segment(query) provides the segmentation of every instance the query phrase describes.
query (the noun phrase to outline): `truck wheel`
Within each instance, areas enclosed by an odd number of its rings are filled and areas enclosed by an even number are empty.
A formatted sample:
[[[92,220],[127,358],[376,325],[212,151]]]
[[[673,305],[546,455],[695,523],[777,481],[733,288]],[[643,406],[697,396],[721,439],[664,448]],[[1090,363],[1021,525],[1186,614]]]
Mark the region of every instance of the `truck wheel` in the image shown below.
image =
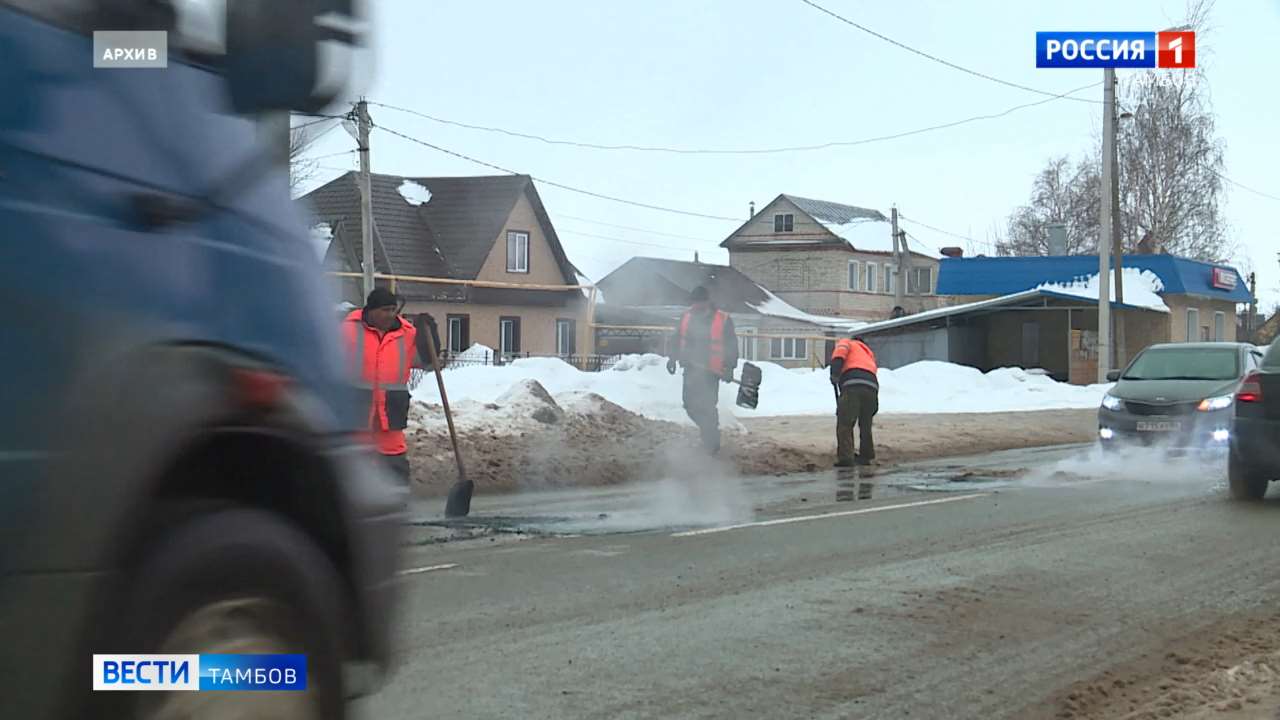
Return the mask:
[[[1231,453],[1228,460],[1228,478],[1230,495],[1234,500],[1249,501],[1260,501],[1265,496],[1268,486],[1268,480],[1246,466]]]
[[[211,692],[133,693],[124,716],[141,720],[210,720],[233,717],[248,720],[342,720],[344,713],[341,667],[343,658],[342,585],[335,568],[321,550],[300,530],[281,517],[265,511],[235,508],[193,518],[162,538],[131,580],[126,652],[174,654],[242,654],[301,653],[307,656],[306,692]]]

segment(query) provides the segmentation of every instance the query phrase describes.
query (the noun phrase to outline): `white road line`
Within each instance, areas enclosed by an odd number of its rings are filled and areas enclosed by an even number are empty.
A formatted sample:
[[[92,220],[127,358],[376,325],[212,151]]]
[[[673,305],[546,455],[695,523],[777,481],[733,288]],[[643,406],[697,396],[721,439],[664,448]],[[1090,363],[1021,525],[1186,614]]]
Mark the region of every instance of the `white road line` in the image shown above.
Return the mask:
[[[458,562],[429,566],[405,569],[399,571],[399,575],[410,575],[455,568],[459,566]]]
[[[976,493],[950,497],[852,510],[812,515],[788,517],[719,527],[707,528],[673,533],[670,537],[690,537],[718,533],[732,530],[756,527],[763,527],[850,516],[962,501],[986,496],[991,493]]]

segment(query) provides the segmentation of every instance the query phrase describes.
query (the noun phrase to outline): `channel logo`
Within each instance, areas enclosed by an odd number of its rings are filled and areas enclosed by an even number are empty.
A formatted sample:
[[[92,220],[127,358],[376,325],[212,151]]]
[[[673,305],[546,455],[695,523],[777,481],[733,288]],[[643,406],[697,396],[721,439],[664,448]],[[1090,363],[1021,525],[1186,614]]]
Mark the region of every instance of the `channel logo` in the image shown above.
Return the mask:
[[[1195,67],[1195,31],[1137,32],[1054,32],[1036,32],[1036,68],[1152,68],[1189,69]]]
[[[191,655],[127,654],[94,654],[93,659],[93,690],[98,691],[303,691],[307,688],[306,656],[302,654],[213,654]]]

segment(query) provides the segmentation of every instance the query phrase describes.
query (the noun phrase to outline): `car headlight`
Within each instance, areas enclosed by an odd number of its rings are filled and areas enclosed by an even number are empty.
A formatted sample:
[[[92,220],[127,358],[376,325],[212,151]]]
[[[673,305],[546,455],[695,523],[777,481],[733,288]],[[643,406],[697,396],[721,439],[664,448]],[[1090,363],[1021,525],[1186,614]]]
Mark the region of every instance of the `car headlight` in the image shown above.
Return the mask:
[[[1102,403],[1102,407],[1109,410],[1118,411],[1123,408],[1123,400],[1113,395],[1108,394],[1104,396]]]
[[[1203,399],[1197,406],[1197,411],[1205,412],[1221,410],[1232,406],[1234,398],[1233,395],[1224,395],[1216,397]]]

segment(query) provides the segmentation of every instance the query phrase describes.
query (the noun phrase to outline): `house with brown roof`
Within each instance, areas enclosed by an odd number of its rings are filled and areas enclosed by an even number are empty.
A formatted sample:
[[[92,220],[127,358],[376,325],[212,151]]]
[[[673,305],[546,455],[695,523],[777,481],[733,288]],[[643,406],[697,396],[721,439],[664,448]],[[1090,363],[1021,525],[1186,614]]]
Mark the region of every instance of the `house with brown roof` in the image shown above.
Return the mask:
[[[406,314],[429,312],[437,319],[446,349],[456,354],[479,342],[507,356],[530,354],[568,356],[589,352],[589,294],[581,286],[587,283],[567,257],[531,177],[520,175],[435,178],[376,174],[371,179],[372,191],[374,260],[379,286],[390,286],[406,300]],[[324,243],[324,266],[330,273],[359,273],[362,267],[361,198],[357,172],[349,172],[299,198],[314,215],[313,237]],[[362,304],[360,278],[346,276],[337,282],[343,301]],[[443,279],[462,283],[430,282]]]
[[[726,238],[720,245],[729,251],[731,266],[804,312],[867,321],[887,320],[895,314],[897,282],[906,282],[902,312],[913,313],[936,308],[942,303],[935,293],[939,259],[910,239],[910,267],[904,278],[899,271],[889,219],[878,210],[781,194]]]

